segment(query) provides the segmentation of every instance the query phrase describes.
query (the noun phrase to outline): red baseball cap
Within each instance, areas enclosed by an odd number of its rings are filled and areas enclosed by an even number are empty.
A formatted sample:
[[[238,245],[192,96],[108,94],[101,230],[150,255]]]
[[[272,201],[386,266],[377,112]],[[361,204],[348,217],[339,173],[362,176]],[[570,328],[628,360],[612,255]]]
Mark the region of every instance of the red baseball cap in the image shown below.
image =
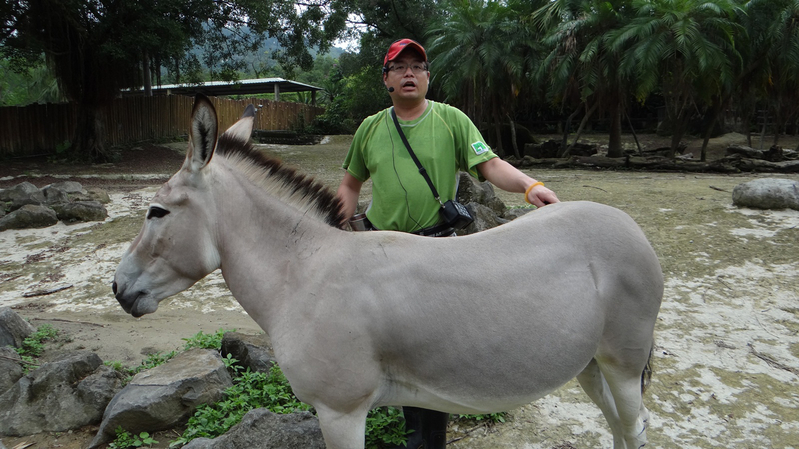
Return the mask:
[[[417,42],[408,38],[395,41],[390,47],[384,58],[384,67],[389,62],[397,58],[401,52],[409,48],[413,49],[422,55],[424,62],[427,62],[427,56],[423,47]]]

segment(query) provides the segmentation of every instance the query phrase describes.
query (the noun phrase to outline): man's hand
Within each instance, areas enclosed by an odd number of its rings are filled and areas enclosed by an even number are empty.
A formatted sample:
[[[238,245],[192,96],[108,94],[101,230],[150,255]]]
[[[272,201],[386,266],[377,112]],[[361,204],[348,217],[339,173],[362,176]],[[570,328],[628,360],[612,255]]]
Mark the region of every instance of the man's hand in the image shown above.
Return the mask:
[[[537,207],[542,207],[548,204],[560,202],[556,194],[551,190],[547,188],[542,184],[540,184],[534,186],[531,190],[528,191],[525,199],[529,203],[534,205]]]

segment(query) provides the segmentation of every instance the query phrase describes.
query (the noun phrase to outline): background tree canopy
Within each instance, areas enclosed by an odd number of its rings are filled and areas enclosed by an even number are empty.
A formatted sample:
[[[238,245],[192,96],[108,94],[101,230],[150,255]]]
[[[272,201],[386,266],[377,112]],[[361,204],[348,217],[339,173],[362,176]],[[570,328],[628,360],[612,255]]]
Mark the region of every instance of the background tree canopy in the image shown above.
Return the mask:
[[[432,80],[429,98],[451,103],[467,112],[501,154],[520,156],[517,147],[502,137],[519,124],[560,122],[565,138],[576,129],[575,141],[589,124],[609,132],[609,156],[621,155],[621,131],[629,125],[631,115],[659,107],[672,138],[672,153],[686,132],[703,133],[708,140],[722,114],[733,115],[748,131],[766,132],[765,114],[774,125],[775,145],[781,131],[797,129],[799,102],[799,0],[310,0],[297,3],[277,0],[188,0],[7,0],[0,8],[0,71],[31,74],[40,81],[30,87],[11,75],[0,82],[0,101],[50,101],[58,96],[49,86],[57,79],[61,95],[81,106],[81,121],[73,148],[97,161],[106,157],[102,142],[103,107],[120,89],[169,82],[185,82],[279,75],[323,87],[322,103],[328,110],[315,124],[318,132],[353,132],[363,118],[391,104],[380,79],[383,54],[391,42],[404,36],[418,40],[429,50]],[[357,53],[325,54],[335,41],[346,36],[359,42]],[[263,44],[268,37],[280,46],[266,56]],[[13,84],[36,95],[9,94]],[[40,69],[43,54],[52,75]]]

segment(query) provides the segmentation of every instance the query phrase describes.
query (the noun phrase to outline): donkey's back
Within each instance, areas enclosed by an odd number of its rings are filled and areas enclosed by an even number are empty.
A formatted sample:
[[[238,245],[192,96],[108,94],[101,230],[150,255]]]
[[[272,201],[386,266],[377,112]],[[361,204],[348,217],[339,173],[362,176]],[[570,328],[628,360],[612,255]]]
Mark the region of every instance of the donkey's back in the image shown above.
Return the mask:
[[[359,371],[360,379],[351,389],[372,396],[373,405],[412,405],[456,413],[482,413],[506,410],[529,403],[577,377],[588,394],[606,413],[617,440],[643,444],[646,415],[641,398],[641,379],[647,365],[653,342],[653,330],[663,291],[662,273],[655,253],[634,220],[617,209],[590,202],[573,202],[550,205],[507,224],[481,233],[456,238],[433,239],[388,232],[360,233],[352,236],[356,263],[331,270],[328,298],[315,306],[321,319],[297,346],[312,345],[323,353],[336,354],[335,369],[320,375],[334,377],[344,372]],[[350,284],[335,282],[332,278],[355,280]],[[314,368],[325,372],[329,362]]]

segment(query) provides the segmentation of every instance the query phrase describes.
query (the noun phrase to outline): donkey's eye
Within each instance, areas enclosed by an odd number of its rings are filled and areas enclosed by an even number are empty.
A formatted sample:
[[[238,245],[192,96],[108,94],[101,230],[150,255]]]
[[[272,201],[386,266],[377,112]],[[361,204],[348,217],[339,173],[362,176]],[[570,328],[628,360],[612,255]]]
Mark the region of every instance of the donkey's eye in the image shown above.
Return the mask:
[[[159,207],[155,206],[151,206],[148,211],[146,218],[148,219],[153,218],[161,218],[170,213],[169,211]]]

